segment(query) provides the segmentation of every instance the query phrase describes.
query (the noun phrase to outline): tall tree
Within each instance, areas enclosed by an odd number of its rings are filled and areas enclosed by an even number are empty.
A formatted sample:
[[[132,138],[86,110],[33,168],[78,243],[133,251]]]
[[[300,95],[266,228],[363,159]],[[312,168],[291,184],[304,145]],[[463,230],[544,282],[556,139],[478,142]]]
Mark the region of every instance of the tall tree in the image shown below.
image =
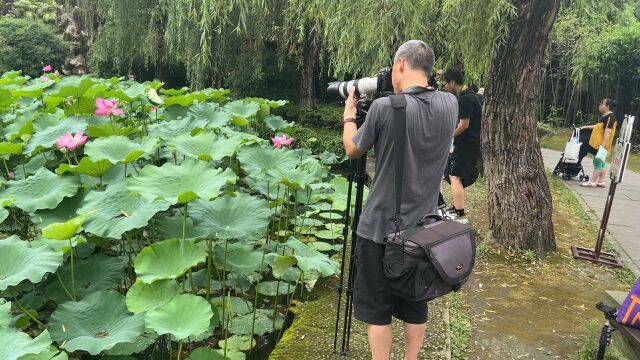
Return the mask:
[[[503,245],[533,250],[540,256],[556,249],[552,218],[552,202],[536,132],[537,117],[536,112],[540,88],[541,70],[550,33],[558,12],[560,0],[512,0],[517,15],[506,18],[509,31],[503,41],[497,42],[494,48],[489,71],[482,131],[482,149],[487,183],[490,226],[494,239]]]

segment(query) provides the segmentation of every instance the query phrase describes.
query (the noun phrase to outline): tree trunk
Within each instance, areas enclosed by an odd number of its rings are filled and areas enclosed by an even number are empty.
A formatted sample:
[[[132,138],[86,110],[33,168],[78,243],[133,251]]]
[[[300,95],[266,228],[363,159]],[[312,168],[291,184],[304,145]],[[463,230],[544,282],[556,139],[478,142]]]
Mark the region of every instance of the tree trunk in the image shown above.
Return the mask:
[[[318,66],[320,47],[320,38],[316,28],[309,24],[305,25],[305,34],[303,48],[303,62],[300,74],[300,83],[299,88],[300,106],[310,108],[315,107],[316,103],[316,77]]]
[[[539,99],[539,85],[541,68],[549,35],[559,9],[559,0],[538,1],[534,0],[513,0],[518,15],[509,21],[509,33],[503,43],[494,46],[490,68],[482,131],[482,149],[487,183],[490,229],[495,240],[504,246],[533,250],[540,256],[556,249],[552,218],[552,200],[536,133],[536,109]]]

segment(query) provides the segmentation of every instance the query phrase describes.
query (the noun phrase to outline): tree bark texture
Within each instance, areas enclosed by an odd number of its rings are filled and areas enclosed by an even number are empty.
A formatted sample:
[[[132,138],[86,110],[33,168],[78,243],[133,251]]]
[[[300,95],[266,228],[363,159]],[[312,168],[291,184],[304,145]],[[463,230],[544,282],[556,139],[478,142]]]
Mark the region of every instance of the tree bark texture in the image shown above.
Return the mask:
[[[509,31],[506,40],[494,46],[486,91],[486,100],[482,128],[482,149],[487,185],[490,228],[495,241],[505,246],[533,250],[540,256],[556,249],[552,218],[552,199],[536,132],[536,109],[539,104],[541,72],[548,38],[559,9],[559,0],[514,0],[513,4],[517,9],[517,16],[510,20]]]
[[[300,74],[299,96],[300,100],[300,106],[310,108],[315,107],[316,103],[316,78],[318,66],[320,50],[320,39],[319,35],[314,27],[307,25],[305,28],[305,32],[303,48],[303,62]]]

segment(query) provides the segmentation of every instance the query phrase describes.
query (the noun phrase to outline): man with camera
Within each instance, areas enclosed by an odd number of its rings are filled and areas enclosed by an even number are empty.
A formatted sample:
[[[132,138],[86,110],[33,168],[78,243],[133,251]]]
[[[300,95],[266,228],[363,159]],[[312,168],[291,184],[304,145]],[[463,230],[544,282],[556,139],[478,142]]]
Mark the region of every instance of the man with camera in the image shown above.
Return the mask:
[[[478,98],[474,91],[464,88],[464,77],[460,70],[454,69],[448,69],[444,75],[444,90],[458,97],[459,109],[459,121],[454,133],[454,149],[449,158],[449,163],[445,172],[445,180],[451,184],[453,200],[453,206],[447,210],[447,216],[462,223],[467,223],[465,209],[465,188],[473,184],[479,176],[479,163],[481,159],[480,138],[482,107]]]
[[[383,271],[384,239],[396,229],[394,218],[395,207],[394,116],[394,109],[388,97],[380,97],[371,104],[364,123],[358,130],[356,125],[357,103],[355,89],[351,88],[345,107],[343,121],[343,141],[347,155],[352,159],[361,157],[374,146],[376,155],[375,174],[367,200],[358,223],[354,257],[355,267],[353,300],[356,318],[368,324],[368,336],[374,360],[389,359],[392,340],[391,316],[404,321],[405,360],[417,359],[424,339],[427,317],[427,301],[413,302],[401,298],[386,290],[387,282]],[[435,60],[433,49],[422,41],[412,40],[401,45],[396,52],[391,73],[394,94],[403,94],[406,101],[406,143],[404,152],[404,174],[402,180],[402,196],[400,230],[406,229],[427,214],[436,213],[441,176],[444,171],[455,125],[458,118],[458,105],[454,95],[427,87]]]

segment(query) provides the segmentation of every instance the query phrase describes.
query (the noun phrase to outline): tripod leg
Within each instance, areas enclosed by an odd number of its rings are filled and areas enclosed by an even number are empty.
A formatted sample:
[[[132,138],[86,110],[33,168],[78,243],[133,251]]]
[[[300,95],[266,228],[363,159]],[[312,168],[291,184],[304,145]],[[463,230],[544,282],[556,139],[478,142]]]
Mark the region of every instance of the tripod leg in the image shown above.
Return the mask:
[[[338,333],[340,316],[341,314],[342,299],[344,280],[344,276],[346,260],[346,255],[348,240],[348,231],[350,223],[350,210],[353,182],[355,174],[356,165],[356,161],[352,160],[350,166],[350,170],[348,174],[348,183],[347,206],[346,204],[343,232],[343,237],[344,241],[343,245],[341,269],[339,284],[337,291],[338,291],[338,296],[337,311],[334,332],[334,343],[333,345],[334,353],[337,352]],[[352,274],[350,270],[348,274]],[[344,351],[344,345],[342,350]],[[353,243],[352,248],[353,250]],[[343,337],[344,339],[344,332]]]

